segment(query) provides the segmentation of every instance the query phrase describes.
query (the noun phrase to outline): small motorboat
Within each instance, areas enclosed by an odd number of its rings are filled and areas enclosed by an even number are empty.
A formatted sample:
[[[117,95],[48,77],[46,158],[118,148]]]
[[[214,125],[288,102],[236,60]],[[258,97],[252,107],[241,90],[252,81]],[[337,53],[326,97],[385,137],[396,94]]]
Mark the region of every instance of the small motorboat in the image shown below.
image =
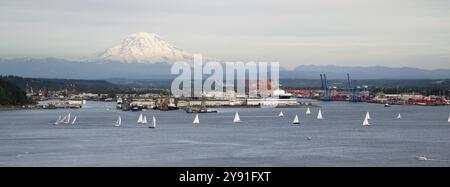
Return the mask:
[[[417,160],[422,161],[426,161],[429,159],[424,155],[417,157]]]
[[[138,106],[132,106],[131,109],[131,111],[142,111],[142,108]]]

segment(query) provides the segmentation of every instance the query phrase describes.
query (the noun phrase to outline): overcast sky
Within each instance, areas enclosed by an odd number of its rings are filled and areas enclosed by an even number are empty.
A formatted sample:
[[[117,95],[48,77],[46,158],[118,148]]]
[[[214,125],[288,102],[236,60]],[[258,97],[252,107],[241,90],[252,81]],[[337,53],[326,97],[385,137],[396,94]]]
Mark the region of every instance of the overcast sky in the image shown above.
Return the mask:
[[[279,61],[281,65],[290,68],[303,64],[327,64],[361,66],[381,65],[399,67],[408,66],[432,69],[437,68],[450,68],[450,0],[444,0],[257,0],[126,0],[0,0],[0,58],[25,57],[53,57],[76,58],[87,57],[119,43],[127,35],[141,31],[158,33],[161,37],[178,47],[191,53],[202,53],[206,57],[224,60],[261,61]]]

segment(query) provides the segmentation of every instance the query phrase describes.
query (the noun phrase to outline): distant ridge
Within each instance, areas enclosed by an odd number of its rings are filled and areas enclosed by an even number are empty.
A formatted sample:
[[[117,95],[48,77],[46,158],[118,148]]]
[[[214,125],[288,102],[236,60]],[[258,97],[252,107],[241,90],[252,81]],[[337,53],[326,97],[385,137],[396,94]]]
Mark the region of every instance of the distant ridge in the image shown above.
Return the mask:
[[[417,68],[405,67],[393,67],[377,66],[361,67],[347,66],[325,65],[321,66],[315,65],[301,65],[296,67],[293,71],[289,71],[285,73],[284,77],[296,77],[295,75],[289,74],[293,72],[298,73],[297,78],[318,78],[319,73],[327,73],[327,78],[340,79],[346,79],[346,74],[349,73],[352,78],[359,79],[439,79],[450,78],[450,69],[429,70]]]
[[[107,63],[79,61],[72,61],[54,58],[35,59],[29,58],[19,58],[17,59],[0,59],[0,74],[5,75],[14,75],[26,77],[53,78],[88,79],[128,78],[133,79],[170,79],[176,76],[170,74],[171,64],[163,62],[157,63],[125,63],[114,61],[107,61]],[[292,70],[287,70],[280,67],[280,78],[287,79],[320,79],[319,74],[325,73],[329,79],[346,79],[346,74],[350,73],[352,79],[443,79],[450,78],[450,69],[428,70],[416,68],[395,68],[379,66],[367,67],[326,66],[306,65],[302,65]]]

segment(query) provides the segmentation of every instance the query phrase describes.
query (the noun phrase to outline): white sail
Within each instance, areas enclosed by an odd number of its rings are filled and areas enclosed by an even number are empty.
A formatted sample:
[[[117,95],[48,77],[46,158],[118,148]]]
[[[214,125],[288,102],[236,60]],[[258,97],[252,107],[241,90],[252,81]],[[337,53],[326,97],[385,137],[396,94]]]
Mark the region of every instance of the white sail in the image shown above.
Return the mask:
[[[241,122],[240,119],[238,112],[236,112],[235,115],[233,122],[236,123],[240,123]]]
[[[76,115],[73,119],[72,123],[70,124],[74,125],[76,123],[77,117]]]
[[[200,124],[199,117],[197,113],[193,122],[193,124]]]
[[[147,116],[145,114],[142,121],[142,124],[147,124]]]
[[[71,119],[71,115],[70,112],[67,116],[65,123],[64,121],[65,124],[69,124]]]
[[[397,117],[397,119],[402,119],[402,115],[399,113]]]
[[[59,123],[65,123],[66,120],[68,116],[66,115],[60,119]]]
[[[450,122],[450,117],[449,115],[448,122],[449,124]]]
[[[368,113],[367,111],[365,119],[366,117],[369,121],[371,119],[369,111]]]
[[[58,125],[61,121],[62,119],[61,114],[60,117],[59,115],[57,119],[54,123],[54,125]]]
[[[137,123],[140,124],[143,122],[143,117],[142,112],[138,118]]]
[[[323,119],[322,113],[320,109],[319,108],[318,116],[317,114],[317,119]]]
[[[278,116],[279,117],[284,117],[284,115],[282,111],[281,110]]]
[[[298,117],[298,115],[295,115],[295,117],[293,121],[293,124],[300,124]]]
[[[311,114],[310,108],[308,107],[306,111],[306,114],[309,115]]]
[[[156,120],[155,116],[153,116],[152,121],[152,127],[155,128],[156,128]]]
[[[363,126],[369,126],[370,125],[368,117],[366,116],[363,122]]]
[[[114,126],[118,127],[121,126],[121,121],[122,121],[120,116],[119,116]]]

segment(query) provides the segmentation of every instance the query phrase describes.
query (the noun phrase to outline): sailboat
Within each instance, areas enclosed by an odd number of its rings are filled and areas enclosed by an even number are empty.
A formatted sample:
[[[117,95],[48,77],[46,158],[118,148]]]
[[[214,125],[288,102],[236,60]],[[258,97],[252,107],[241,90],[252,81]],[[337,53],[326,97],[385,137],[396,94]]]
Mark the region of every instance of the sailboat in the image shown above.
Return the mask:
[[[74,120],[70,123],[73,125],[76,123],[77,117],[76,115],[73,119]]]
[[[317,114],[317,119],[323,119],[322,113],[320,109],[319,108],[318,116]]]
[[[298,117],[298,115],[295,115],[295,117],[293,121],[293,124],[300,124]]]
[[[58,123],[58,124],[61,123],[65,123],[66,120],[68,116],[66,115],[60,119]]]
[[[145,114],[142,121],[143,126],[144,125],[148,123],[147,120],[147,116]]]
[[[241,122],[238,112],[236,112],[235,115],[233,122],[236,123],[240,123]]]
[[[194,119],[193,124],[200,124],[199,117],[197,113]]]
[[[148,127],[151,128],[156,128],[156,119],[154,115],[152,118],[152,125]]]
[[[309,106],[306,111],[306,115],[310,115],[311,113]]]
[[[121,125],[121,120],[122,122],[121,117],[122,116],[119,116],[114,126],[116,127],[120,127]]]
[[[278,116],[279,117],[284,117],[284,115],[282,111],[281,110]]]
[[[449,115],[448,122],[449,124],[450,122],[450,117]]]
[[[371,119],[370,114],[368,111],[366,114],[366,117],[369,121]]]
[[[402,115],[399,113],[397,117],[397,119],[402,119]]]
[[[69,113],[65,119],[64,123],[67,124],[69,124],[71,119],[71,114]]]
[[[141,113],[138,118],[137,123],[138,124],[143,124],[143,117],[142,113]]]
[[[368,116],[366,114],[366,116],[363,122],[363,126],[369,126],[370,125]]]
[[[59,125],[59,124],[61,121],[61,115],[59,116],[58,117],[54,123],[52,124],[55,125]]]

